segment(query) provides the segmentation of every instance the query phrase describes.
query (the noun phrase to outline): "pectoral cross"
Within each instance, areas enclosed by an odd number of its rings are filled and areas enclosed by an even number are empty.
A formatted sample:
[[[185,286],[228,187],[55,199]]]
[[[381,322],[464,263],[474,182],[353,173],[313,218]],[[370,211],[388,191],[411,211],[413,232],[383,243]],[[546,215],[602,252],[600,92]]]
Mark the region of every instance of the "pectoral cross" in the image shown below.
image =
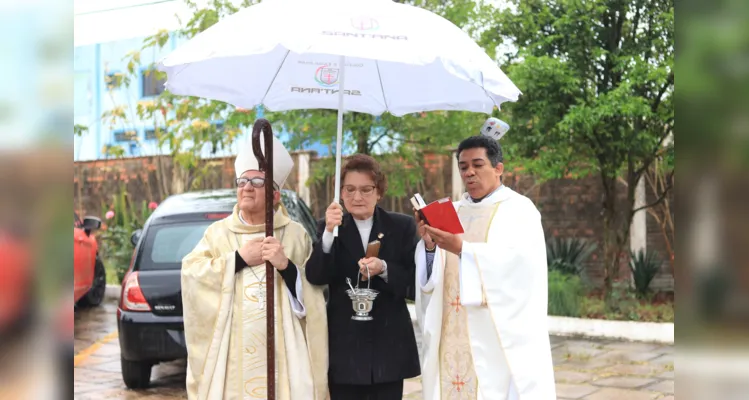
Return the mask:
[[[258,308],[263,309],[265,308],[265,302],[266,296],[265,289],[262,285],[255,291],[254,295],[258,300]]]

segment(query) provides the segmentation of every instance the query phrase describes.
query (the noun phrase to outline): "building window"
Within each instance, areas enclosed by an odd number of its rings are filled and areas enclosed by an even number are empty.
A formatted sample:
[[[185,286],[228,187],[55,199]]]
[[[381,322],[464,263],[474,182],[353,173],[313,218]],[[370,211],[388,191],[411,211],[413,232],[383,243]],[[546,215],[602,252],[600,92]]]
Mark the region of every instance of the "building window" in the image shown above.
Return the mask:
[[[111,90],[120,88],[123,84],[124,80],[124,74],[119,72],[111,72],[106,74],[104,78],[106,87],[107,90]]]
[[[146,128],[144,132],[144,139],[147,140],[156,140],[158,139],[156,129],[154,128]],[[164,133],[164,128],[158,128],[159,130],[159,135],[163,135]]]
[[[149,69],[141,71],[142,91],[142,97],[154,97],[160,95],[164,90],[165,79],[163,79],[163,74],[155,70]]]
[[[137,140],[137,132],[133,130],[123,130],[121,131],[115,131],[114,134],[114,138],[115,142],[132,142]]]

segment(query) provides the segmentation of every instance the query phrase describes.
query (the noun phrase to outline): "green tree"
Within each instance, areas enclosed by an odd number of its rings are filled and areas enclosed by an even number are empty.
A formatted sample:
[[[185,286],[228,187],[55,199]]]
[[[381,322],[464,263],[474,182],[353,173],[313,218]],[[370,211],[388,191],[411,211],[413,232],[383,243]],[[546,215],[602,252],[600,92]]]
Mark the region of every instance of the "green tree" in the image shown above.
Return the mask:
[[[504,140],[514,160],[522,159],[527,171],[542,179],[599,175],[603,188],[602,211],[604,234],[605,287],[609,290],[624,256],[634,209],[635,185],[657,159],[673,158],[674,100],[674,0],[508,0],[509,7],[494,14],[496,28],[482,33],[484,47],[498,48],[500,44],[509,42],[516,48],[501,55],[510,63],[509,75],[524,93],[518,103],[508,105],[508,114],[514,133]],[[662,202],[667,193],[659,193],[657,203]],[[618,185],[620,177],[627,185]],[[624,192],[625,202],[618,200]]]

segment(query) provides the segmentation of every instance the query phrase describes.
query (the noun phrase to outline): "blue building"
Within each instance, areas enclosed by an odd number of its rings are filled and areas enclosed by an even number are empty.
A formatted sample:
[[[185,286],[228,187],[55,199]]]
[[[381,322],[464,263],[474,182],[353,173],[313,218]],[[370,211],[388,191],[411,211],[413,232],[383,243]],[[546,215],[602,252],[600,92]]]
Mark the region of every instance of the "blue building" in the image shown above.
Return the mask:
[[[106,158],[106,147],[118,146],[124,149],[126,157],[146,156],[170,153],[167,145],[159,149],[152,121],[140,121],[133,118],[135,108],[139,102],[147,102],[163,92],[163,83],[142,66],[128,88],[113,88],[111,83],[118,75],[127,73],[127,60],[130,53],[141,49],[145,38],[161,30],[173,32],[179,29],[177,14],[184,21],[188,19],[191,11],[186,7],[183,0],[109,0],[105,2],[93,0],[75,0],[74,83],[74,124],[88,127],[88,133],[74,139],[74,161],[82,161]],[[150,49],[140,52],[141,65],[146,66],[161,59],[178,46],[181,40],[171,33],[169,42],[162,50]],[[218,157],[236,154],[237,146],[249,142],[249,132],[244,132],[230,149],[220,149],[216,152],[208,146],[201,150],[203,158]],[[102,114],[119,106],[130,110],[127,124],[110,125],[101,119]],[[306,149],[317,151],[321,156],[329,153],[327,146],[316,144]],[[284,140],[288,132],[282,132],[279,136]],[[221,121],[213,121],[215,125],[221,126]]]

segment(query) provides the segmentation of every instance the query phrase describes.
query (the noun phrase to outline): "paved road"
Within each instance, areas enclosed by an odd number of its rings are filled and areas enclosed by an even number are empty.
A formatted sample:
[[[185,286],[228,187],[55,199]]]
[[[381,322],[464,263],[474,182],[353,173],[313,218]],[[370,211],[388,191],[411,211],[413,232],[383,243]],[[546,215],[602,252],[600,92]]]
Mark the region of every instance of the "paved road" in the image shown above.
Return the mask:
[[[674,399],[674,347],[655,344],[586,340],[552,337],[552,343],[558,399],[617,400]],[[126,389],[121,379],[118,342],[115,323],[116,297],[110,297],[100,308],[76,311],[75,346],[76,355],[74,391],[76,399],[164,399],[184,399],[185,361],[179,361],[155,366],[152,375],[152,387],[146,390],[134,391]],[[406,382],[404,399],[420,399],[421,385],[418,378]]]

